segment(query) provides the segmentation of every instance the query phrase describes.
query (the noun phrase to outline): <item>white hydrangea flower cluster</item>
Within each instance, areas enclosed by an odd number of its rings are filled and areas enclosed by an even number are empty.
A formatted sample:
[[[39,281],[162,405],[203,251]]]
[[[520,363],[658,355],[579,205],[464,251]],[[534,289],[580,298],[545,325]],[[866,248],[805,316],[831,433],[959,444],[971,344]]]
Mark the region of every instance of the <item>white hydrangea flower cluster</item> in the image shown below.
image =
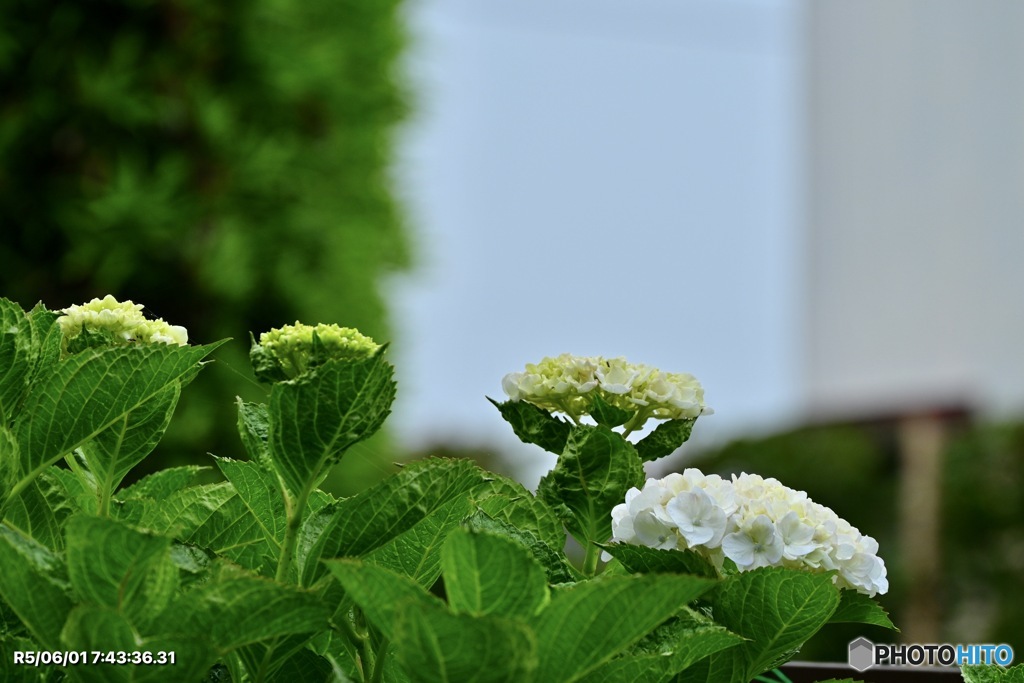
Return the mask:
[[[119,302],[110,294],[101,299],[96,298],[85,304],[71,306],[62,310],[62,314],[57,320],[66,343],[85,332],[107,334],[112,341],[128,343],[132,342],[173,344],[181,346],[187,345],[188,337],[186,328],[169,324],[161,319],[149,320],[142,314],[143,306],[130,301]]]
[[[693,375],[682,373],[667,373],[650,366],[629,363],[623,358],[586,357],[563,354],[554,358],[546,357],[536,364],[528,364],[523,372],[513,372],[502,378],[502,388],[512,401],[525,401],[551,411],[565,413],[575,420],[590,413],[595,395],[614,407],[636,413],[627,426],[636,430],[648,419],[674,419],[693,418],[714,412],[704,402],[703,388]]]
[[[872,597],[888,590],[885,564],[877,555],[878,545],[874,539],[861,533],[830,509],[814,502],[803,492],[788,488],[775,479],[751,474],[733,475],[731,481],[691,468],[658,480],[649,478],[641,491],[634,487],[627,492],[625,502],[612,510],[613,542],[623,542],[663,549],[694,549],[721,569],[726,558],[732,560],[741,572],[765,566],[779,566],[817,572],[836,570],[835,583],[842,588],[851,588]]]

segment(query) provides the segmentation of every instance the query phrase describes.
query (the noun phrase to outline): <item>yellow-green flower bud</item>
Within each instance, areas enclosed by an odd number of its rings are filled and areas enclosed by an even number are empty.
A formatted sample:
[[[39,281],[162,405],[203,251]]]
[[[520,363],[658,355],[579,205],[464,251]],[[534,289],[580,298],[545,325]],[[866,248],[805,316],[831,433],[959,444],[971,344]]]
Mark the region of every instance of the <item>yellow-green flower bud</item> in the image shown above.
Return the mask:
[[[527,364],[525,371],[507,374],[502,381],[503,389],[512,401],[526,401],[549,411],[567,414],[575,421],[591,412],[598,396],[601,403],[631,414],[624,427],[629,431],[637,430],[649,419],[689,419],[714,412],[705,405],[702,386],[692,375],[683,373],[666,373],[646,365],[630,363],[623,358],[583,357],[563,354],[554,358],[546,357],[536,364]]]
[[[143,306],[129,301],[119,302],[110,294],[101,299],[97,298],[85,304],[73,305],[62,310],[62,314],[57,320],[63,335],[63,348],[66,353],[73,353],[86,348],[134,343],[154,343],[186,345],[188,340],[187,330],[183,327],[170,325],[161,319],[149,320],[142,314]]]
[[[374,356],[382,348],[369,337],[354,329],[331,324],[305,325],[297,322],[293,325],[286,325],[261,334],[258,343],[254,343],[250,353],[250,357],[257,379],[264,381],[281,381],[295,378],[329,360],[361,360]]]

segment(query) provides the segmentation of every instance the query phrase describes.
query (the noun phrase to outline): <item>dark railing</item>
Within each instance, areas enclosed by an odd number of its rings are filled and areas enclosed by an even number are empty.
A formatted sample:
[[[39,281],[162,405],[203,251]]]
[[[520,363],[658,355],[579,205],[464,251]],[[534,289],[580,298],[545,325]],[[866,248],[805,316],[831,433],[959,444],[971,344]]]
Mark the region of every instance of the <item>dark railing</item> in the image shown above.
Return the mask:
[[[800,662],[790,662],[780,668],[793,683],[814,683],[825,680],[850,678],[867,683],[957,683],[963,680],[957,667],[913,667],[881,665],[873,666],[863,672],[859,672],[845,664]]]

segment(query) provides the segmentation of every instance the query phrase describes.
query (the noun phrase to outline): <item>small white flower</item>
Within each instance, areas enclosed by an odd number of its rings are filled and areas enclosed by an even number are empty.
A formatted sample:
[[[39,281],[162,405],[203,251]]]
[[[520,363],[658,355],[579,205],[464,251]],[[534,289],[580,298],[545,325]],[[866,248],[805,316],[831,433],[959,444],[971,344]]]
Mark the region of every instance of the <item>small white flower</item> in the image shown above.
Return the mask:
[[[722,541],[722,548],[725,556],[734,561],[741,570],[775,565],[781,560],[784,548],[783,542],[771,520],[766,515],[758,515],[748,526],[726,536]]]
[[[640,544],[649,547],[660,549],[672,549],[678,546],[679,538],[671,523],[665,521],[651,509],[646,509],[639,512],[633,519],[633,528],[635,537]]]
[[[666,506],[667,513],[678,529],[679,535],[683,537],[689,547],[702,545],[708,548],[717,547],[721,542],[726,530],[727,518],[724,512],[704,490],[696,489],[678,494],[670,500]]]
[[[878,593],[885,593],[888,589],[888,583],[884,563],[880,558],[868,553],[856,553],[850,560],[842,564],[839,569],[839,578],[853,588],[866,593],[872,597]]]
[[[778,521],[776,528],[784,545],[783,556],[789,560],[797,560],[816,550],[818,547],[813,540],[815,528],[803,522],[796,512],[791,510]]]
[[[637,370],[627,364],[623,358],[609,359],[602,366],[598,368],[596,373],[602,390],[611,394],[620,395],[628,393],[632,387],[639,374]]]
[[[635,539],[635,533],[633,523],[633,517],[630,515],[628,505],[624,503],[614,507],[612,511],[612,526],[613,540],[624,542],[633,542]]]
[[[505,375],[502,379],[502,387],[507,396],[514,402],[518,402],[524,395],[519,385],[522,380],[522,373],[516,372]]]

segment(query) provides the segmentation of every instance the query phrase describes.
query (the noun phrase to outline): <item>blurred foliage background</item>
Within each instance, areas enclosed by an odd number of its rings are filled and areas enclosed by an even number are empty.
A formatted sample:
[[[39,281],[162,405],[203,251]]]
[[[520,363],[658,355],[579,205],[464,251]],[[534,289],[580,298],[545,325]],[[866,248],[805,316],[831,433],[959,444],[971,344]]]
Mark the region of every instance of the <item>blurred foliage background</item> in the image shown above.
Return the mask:
[[[93,0],[10,0],[0,7],[0,293],[28,307],[40,299],[53,310],[109,293],[147,305],[147,313],[187,327],[193,343],[234,337],[183,397],[171,429],[151,465],[241,452],[233,425],[235,394],[254,401],[262,391],[247,378],[249,335],[297,320],[354,326],[382,342],[390,339],[386,308],[377,284],[384,273],[410,265],[408,239],[388,176],[393,136],[408,107],[396,66],[405,41],[396,1],[316,0]],[[393,457],[385,434],[346,459],[347,474],[334,482],[337,491],[351,490],[386,472]]]

